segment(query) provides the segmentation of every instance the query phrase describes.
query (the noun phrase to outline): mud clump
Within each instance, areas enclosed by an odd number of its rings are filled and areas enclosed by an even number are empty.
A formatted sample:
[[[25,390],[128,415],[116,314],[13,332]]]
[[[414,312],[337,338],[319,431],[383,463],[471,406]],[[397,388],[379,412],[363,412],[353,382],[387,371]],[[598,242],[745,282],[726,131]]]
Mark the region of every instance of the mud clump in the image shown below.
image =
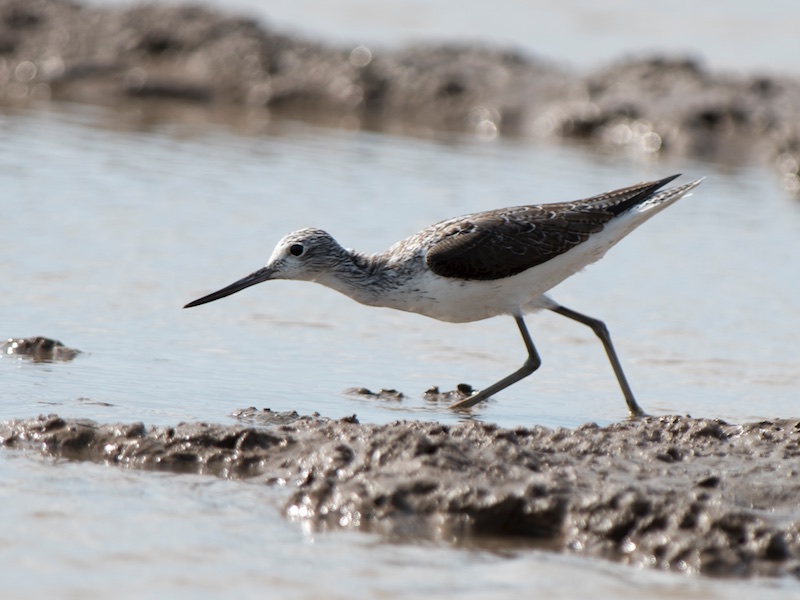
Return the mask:
[[[25,357],[35,362],[67,362],[72,360],[82,351],[65,346],[60,341],[40,336],[25,338],[10,338],[0,344],[0,355]]]
[[[423,393],[423,398],[428,401],[439,402],[443,401],[448,402],[452,402],[465,399],[473,394],[474,390],[471,384],[461,383],[457,385],[455,390],[450,390],[442,392],[438,386],[433,386]]]
[[[473,393],[473,387],[468,384],[462,383],[454,390],[442,392],[438,386],[433,386],[425,391],[422,395],[423,399],[430,402],[451,402],[464,399]],[[383,388],[376,392],[364,387],[357,387],[344,390],[343,394],[364,399],[371,399],[389,401],[401,401],[406,397],[403,393],[393,389],[385,389]]]
[[[355,397],[382,400],[399,401],[405,398],[404,394],[394,389],[387,389],[383,388],[376,392],[364,387],[358,387],[354,388],[349,388],[342,392],[346,395]]]
[[[508,429],[477,422],[448,425],[418,422],[398,422],[382,426],[360,424],[355,417],[339,420],[247,408],[236,415],[250,425],[179,424],[173,427],[145,427],[142,423],[107,425],[52,416],[8,422],[0,426],[0,440],[6,447],[34,449],[47,455],[101,462],[133,468],[212,474],[230,478],[260,477],[294,490],[285,505],[286,516],[311,521],[316,527],[352,527],[396,535],[466,541],[487,537],[529,541],[537,546],[651,567],[717,576],[800,576],[800,466],[800,420],[777,420],[741,425],[684,417],[651,417],[602,428],[592,424],[572,430],[537,427]]]
[[[761,73],[735,74],[711,72],[695,57],[658,55],[628,59],[582,74],[512,49],[466,44],[418,44],[391,51],[357,45],[335,46],[286,34],[253,20],[191,5],[88,6],[65,0],[0,0],[0,102],[13,105],[45,100],[79,101],[118,107],[129,117],[146,120],[198,120],[198,110],[241,126],[250,114],[258,124],[267,115],[300,118],[330,125],[426,135],[435,132],[468,132],[487,139],[498,135],[576,140],[602,152],[685,155],[736,165],[758,160],[775,166],[787,190],[800,194],[800,78]]]

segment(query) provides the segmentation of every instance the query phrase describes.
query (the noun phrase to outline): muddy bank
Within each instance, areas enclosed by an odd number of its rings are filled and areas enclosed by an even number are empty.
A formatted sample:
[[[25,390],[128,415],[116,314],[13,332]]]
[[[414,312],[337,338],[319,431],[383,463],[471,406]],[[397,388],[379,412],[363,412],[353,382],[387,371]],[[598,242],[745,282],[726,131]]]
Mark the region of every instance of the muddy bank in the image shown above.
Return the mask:
[[[120,106],[128,117],[172,119],[202,111],[240,123],[250,117],[289,115],[334,125],[406,132],[461,131],[487,137],[500,135],[577,140],[602,151],[696,156],[735,165],[753,160],[769,162],[779,172],[788,191],[800,191],[800,78],[763,73],[729,74],[710,71],[696,58],[662,56],[626,60],[584,75],[513,50],[466,45],[416,45],[392,51],[353,44],[339,47],[283,34],[267,24],[193,6],[88,7],[64,0],[0,0],[0,103],[65,100]]]
[[[7,447],[28,449],[71,460],[87,460],[140,469],[212,474],[229,478],[257,478],[293,490],[283,510],[290,518],[309,521],[318,527],[362,528],[395,535],[465,541],[490,537],[645,566],[718,576],[800,576],[800,420],[785,420],[742,425],[672,416],[617,424],[604,428],[590,424],[573,431],[538,427],[507,429],[474,421],[448,427],[437,423],[401,422],[380,426],[359,424],[355,417],[338,421],[248,408],[237,415],[243,425],[181,424],[174,427],[149,428],[140,423],[106,425],[51,416],[5,423],[0,428],[0,441]]]

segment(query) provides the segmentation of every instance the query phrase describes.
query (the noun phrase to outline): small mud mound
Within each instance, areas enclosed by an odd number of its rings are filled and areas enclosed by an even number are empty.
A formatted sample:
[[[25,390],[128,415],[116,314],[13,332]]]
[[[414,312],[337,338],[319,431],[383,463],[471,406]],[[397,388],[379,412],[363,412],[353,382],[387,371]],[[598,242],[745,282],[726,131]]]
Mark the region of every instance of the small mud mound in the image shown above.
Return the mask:
[[[718,576],[800,576],[800,476],[800,420],[784,420],[738,425],[685,417],[652,417],[602,428],[591,424],[572,430],[537,427],[509,429],[472,421],[449,426],[436,423],[398,422],[382,426],[359,424],[355,417],[337,420],[250,408],[235,415],[252,426],[193,424],[146,428],[142,423],[106,425],[54,416],[9,422],[0,426],[0,442],[7,447],[24,448],[75,460],[88,460],[134,468],[211,474],[231,478],[264,477],[267,482],[285,484],[294,491],[285,506],[287,517],[311,521],[316,527],[353,527],[397,535],[456,540],[479,540],[486,536],[529,541],[543,547],[652,567]]]
[[[380,400],[388,400],[399,401],[405,398],[404,394],[394,389],[385,389],[383,388],[376,392],[364,387],[357,387],[344,390],[343,394],[350,396]]]
[[[59,341],[44,337],[37,336],[26,338],[10,338],[6,341],[0,344],[0,355],[8,355],[25,357],[30,359],[35,362],[65,362],[73,360],[82,351],[65,346]]]
[[[461,383],[456,386],[456,389],[442,392],[438,386],[433,386],[423,393],[423,399],[433,402],[447,402],[449,403],[462,400],[472,395],[474,391],[475,391],[471,385],[465,383]]]

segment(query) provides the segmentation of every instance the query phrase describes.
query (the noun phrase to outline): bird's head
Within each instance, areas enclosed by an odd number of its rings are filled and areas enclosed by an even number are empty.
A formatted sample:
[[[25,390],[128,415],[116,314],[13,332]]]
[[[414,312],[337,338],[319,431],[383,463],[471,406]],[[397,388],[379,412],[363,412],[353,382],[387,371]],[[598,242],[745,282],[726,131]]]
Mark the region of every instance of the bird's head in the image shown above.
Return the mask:
[[[319,277],[335,268],[349,254],[326,232],[318,229],[306,228],[289,234],[279,241],[266,265],[260,269],[224,288],[189,303],[184,308],[196,306],[217,300],[264,281],[279,279],[314,281]]]

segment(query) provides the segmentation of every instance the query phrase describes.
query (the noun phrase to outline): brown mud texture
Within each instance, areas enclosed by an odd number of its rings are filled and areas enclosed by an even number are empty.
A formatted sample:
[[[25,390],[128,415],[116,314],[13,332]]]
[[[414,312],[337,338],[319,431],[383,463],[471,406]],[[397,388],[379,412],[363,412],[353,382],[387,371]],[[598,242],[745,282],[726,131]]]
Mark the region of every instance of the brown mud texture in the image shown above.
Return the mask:
[[[357,528],[408,539],[425,538],[464,543],[522,544],[653,567],[714,576],[800,576],[800,420],[767,421],[742,425],[685,417],[652,417],[601,427],[591,424],[572,430],[539,427],[507,429],[476,421],[451,426],[427,422],[398,422],[386,425],[362,425],[354,417],[337,420],[250,408],[237,413],[240,424],[228,426],[197,423],[148,428],[141,424],[106,424],[48,416],[0,424],[0,443],[8,448],[31,449],[60,459],[93,461],[130,468],[209,474],[232,479],[259,479],[287,490],[285,515],[320,528]]]
[[[471,132],[483,137],[496,135],[573,140],[605,152],[686,155],[734,165],[754,160],[773,165],[787,189],[800,194],[800,78],[769,73],[721,73],[707,69],[697,57],[660,55],[625,59],[584,74],[512,49],[468,44],[417,44],[395,49],[368,48],[358,44],[335,46],[276,31],[265,23],[196,6],[87,6],[67,0],[0,0],[0,105],[12,105],[58,100],[77,101],[119,107],[127,117],[148,122],[159,119],[229,120],[245,127],[251,117],[258,123],[275,116],[289,115],[331,125],[426,135],[444,131]]]

